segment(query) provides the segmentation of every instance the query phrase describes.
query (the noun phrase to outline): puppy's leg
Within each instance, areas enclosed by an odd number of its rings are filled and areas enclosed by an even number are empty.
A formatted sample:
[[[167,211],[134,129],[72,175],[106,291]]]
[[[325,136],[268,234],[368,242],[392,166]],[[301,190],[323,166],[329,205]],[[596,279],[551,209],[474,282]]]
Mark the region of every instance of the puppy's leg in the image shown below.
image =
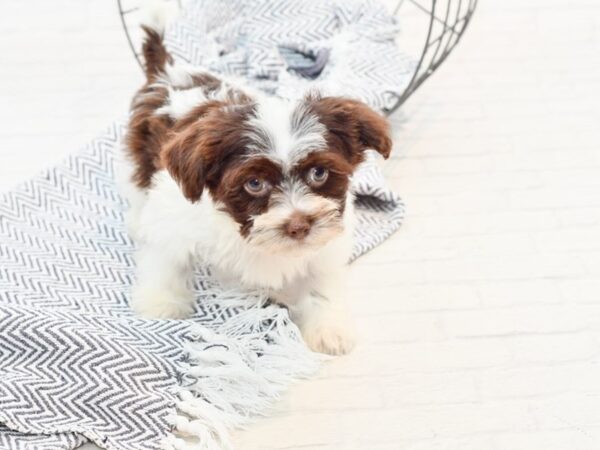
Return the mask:
[[[166,249],[161,246],[154,246],[148,242],[143,244],[136,254],[137,272],[137,281],[132,294],[131,306],[139,314],[144,317],[162,319],[178,319],[187,317],[193,313],[195,300],[191,286],[192,270],[191,258],[188,252],[173,252],[173,249]]]
[[[305,341],[312,350],[333,355],[341,355],[349,352],[355,346],[355,328],[354,323],[346,303],[346,292],[345,269],[338,272],[321,275],[310,283],[308,291],[296,302],[289,306],[292,319],[299,326]]]
[[[127,149],[123,148],[117,153],[114,164],[115,181],[120,194],[128,201],[129,205],[125,215],[125,224],[129,234],[135,241],[139,240],[140,231],[139,220],[142,211],[147,199],[146,191],[140,188],[132,181],[134,170],[134,165],[127,155]]]

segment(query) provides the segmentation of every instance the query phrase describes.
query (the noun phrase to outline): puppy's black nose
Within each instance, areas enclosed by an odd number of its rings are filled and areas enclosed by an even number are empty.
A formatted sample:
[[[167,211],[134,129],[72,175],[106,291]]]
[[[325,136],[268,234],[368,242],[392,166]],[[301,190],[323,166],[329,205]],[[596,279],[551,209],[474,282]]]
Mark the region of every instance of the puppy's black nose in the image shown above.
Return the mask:
[[[307,217],[300,213],[294,213],[291,217],[285,228],[286,232],[288,236],[294,239],[301,240],[305,238],[308,234],[310,230],[311,225]]]

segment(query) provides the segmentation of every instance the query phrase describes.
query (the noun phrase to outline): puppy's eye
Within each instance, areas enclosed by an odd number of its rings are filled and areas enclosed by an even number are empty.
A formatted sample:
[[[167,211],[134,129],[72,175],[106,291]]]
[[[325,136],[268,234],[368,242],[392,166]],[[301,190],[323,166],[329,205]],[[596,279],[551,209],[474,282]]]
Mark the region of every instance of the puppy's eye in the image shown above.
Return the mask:
[[[326,181],[330,172],[325,168],[321,166],[316,166],[309,169],[307,176],[307,181],[311,186],[315,187],[319,187],[323,185]]]
[[[253,178],[249,180],[244,184],[245,191],[251,195],[255,197],[260,197],[264,196],[269,193],[272,187],[268,181],[257,178]]]

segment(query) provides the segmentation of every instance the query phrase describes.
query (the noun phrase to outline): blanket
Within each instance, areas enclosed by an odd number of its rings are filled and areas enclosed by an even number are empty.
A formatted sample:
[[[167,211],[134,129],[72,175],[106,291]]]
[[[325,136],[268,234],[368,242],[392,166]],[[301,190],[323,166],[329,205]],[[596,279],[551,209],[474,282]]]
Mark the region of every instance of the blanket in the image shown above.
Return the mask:
[[[179,17],[167,30],[165,40],[176,59],[225,75],[242,77],[252,85],[270,93],[285,98],[295,98],[305,93],[307,89],[316,89],[327,95],[351,96],[370,104],[373,108],[384,111],[394,106],[413,76],[416,65],[415,61],[401,51],[395,40],[399,31],[399,24],[377,0],[193,0],[185,3]]]
[[[321,359],[306,348],[285,310],[257,294],[223,290],[211,277],[210,267],[197,267],[195,281],[197,308],[190,320],[147,320],[134,316],[128,305],[134,277],[133,243],[127,234],[122,217],[127,206],[116,190],[113,163],[124,132],[124,121],[118,121],[81,151],[0,197],[0,449],[72,450],[88,440],[109,450],[128,450],[166,448],[228,448],[227,430],[245,423],[249,417],[263,413],[292,380],[308,376],[316,370]],[[222,37],[207,43],[181,31],[195,32],[189,19],[203,1],[196,1],[169,30],[169,47],[180,59],[185,53],[188,62],[212,67],[216,60],[194,60],[216,44],[230,48],[229,68],[237,57],[247,62],[240,74],[277,95],[285,95],[291,85],[276,92],[267,84],[298,78],[300,85],[317,72],[334,71],[335,50],[320,39],[296,41],[290,47],[308,49],[303,57],[278,52],[276,68],[265,77],[269,44],[260,45],[260,37],[246,32],[247,47],[235,49]],[[387,188],[373,151],[352,179],[358,216],[353,259],[382,242],[401,225],[404,209],[401,199]],[[258,4],[265,8],[263,17],[280,20],[276,6],[304,3],[314,5],[321,2],[262,0],[257,2],[239,1],[240,8]],[[223,23],[216,6],[205,20],[214,24]],[[384,107],[385,95],[378,90],[369,103]],[[322,13],[336,24],[345,24],[331,14],[338,10],[327,9]],[[289,61],[306,70],[290,75]],[[295,28],[311,33],[310,22]],[[255,45],[263,51],[247,53]],[[299,15],[288,11],[290,21]]]

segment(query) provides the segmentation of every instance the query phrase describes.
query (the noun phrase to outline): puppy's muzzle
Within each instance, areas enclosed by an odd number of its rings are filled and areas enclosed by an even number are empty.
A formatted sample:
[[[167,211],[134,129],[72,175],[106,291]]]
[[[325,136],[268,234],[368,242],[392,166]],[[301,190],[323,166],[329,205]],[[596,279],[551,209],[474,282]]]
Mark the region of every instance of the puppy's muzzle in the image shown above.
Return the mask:
[[[293,213],[290,219],[285,226],[285,232],[287,236],[293,239],[301,241],[310,233],[311,223],[308,217],[301,213]]]

